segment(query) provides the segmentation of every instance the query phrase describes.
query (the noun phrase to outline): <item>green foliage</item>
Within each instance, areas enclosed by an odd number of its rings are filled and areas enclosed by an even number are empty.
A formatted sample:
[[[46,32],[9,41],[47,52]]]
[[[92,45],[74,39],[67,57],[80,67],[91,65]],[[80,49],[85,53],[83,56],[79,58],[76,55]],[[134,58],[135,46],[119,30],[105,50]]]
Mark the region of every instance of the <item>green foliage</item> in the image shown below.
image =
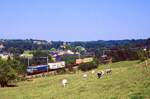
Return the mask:
[[[73,67],[75,63],[77,58],[79,57],[77,56],[69,55],[66,55],[62,56],[62,61],[65,61],[66,67],[70,70],[68,71],[73,71]]]
[[[27,66],[26,66],[22,63],[20,62],[22,62],[20,57],[16,58],[16,57],[13,59],[8,59],[7,62],[11,68],[12,68],[18,73],[16,74],[21,74],[21,75],[26,73],[26,70]]]
[[[68,50],[71,50],[73,48],[69,45],[64,46],[67,47],[64,49]]]
[[[48,57],[49,62],[53,62],[52,57],[50,56],[48,51],[42,50],[44,51],[40,50],[36,50],[32,52],[32,53],[35,58],[46,57],[44,58]],[[36,60],[39,61],[40,63],[40,60]]]
[[[142,50],[138,51],[138,56],[140,60],[140,61],[144,61],[148,59],[149,55],[149,52],[147,51]]]
[[[80,46],[76,46],[75,49],[75,51],[81,53],[79,54],[84,54],[86,51],[84,47]]]
[[[18,61],[9,59],[8,61],[2,60],[0,58],[0,81],[1,87],[4,87],[8,85],[9,81],[15,80],[17,78],[18,74],[21,74],[22,72],[22,67],[20,63]]]
[[[50,51],[56,51],[56,48],[51,48]]]
[[[48,51],[37,50],[32,52],[34,57],[47,57],[48,55]]]
[[[11,47],[9,49],[8,47],[8,52],[13,54],[16,55],[21,54],[25,51],[23,49]]]
[[[62,74],[66,73],[66,72],[65,68],[61,68],[56,70],[57,74]]]
[[[131,95],[131,99],[144,99],[144,97],[140,94],[142,93],[133,93],[135,94]]]
[[[79,65],[79,69],[83,71],[86,71],[97,68],[99,64],[99,61],[96,59],[95,58],[92,62],[84,63],[83,63]]]
[[[66,55],[62,56],[62,61],[65,61],[66,65],[75,64],[75,62],[78,57],[78,56],[69,55]]]
[[[138,49],[118,49],[120,48],[112,50],[107,51],[106,49],[105,53],[106,55],[111,57],[114,59],[111,61],[115,62],[127,60],[135,60],[139,59],[138,53]],[[97,55],[98,54],[100,53],[96,53],[95,52],[97,58],[98,57],[100,60],[101,56],[102,55]]]

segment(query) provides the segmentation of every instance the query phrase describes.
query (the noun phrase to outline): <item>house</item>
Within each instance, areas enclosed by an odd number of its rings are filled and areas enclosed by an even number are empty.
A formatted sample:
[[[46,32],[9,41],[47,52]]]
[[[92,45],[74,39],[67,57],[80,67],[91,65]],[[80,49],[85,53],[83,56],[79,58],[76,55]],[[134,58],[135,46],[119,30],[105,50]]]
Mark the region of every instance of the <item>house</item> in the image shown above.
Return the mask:
[[[8,53],[6,52],[2,52],[4,53],[0,53],[0,57],[3,59],[8,59],[8,57],[11,57],[12,59],[13,54]]]
[[[0,51],[3,51],[1,50],[5,48],[6,47],[2,44],[0,44]]]
[[[78,56],[78,54],[76,54],[70,50],[62,51],[64,50],[58,50],[56,51],[49,51],[50,55],[52,56],[53,60],[57,61],[61,61],[62,60],[62,56]]]

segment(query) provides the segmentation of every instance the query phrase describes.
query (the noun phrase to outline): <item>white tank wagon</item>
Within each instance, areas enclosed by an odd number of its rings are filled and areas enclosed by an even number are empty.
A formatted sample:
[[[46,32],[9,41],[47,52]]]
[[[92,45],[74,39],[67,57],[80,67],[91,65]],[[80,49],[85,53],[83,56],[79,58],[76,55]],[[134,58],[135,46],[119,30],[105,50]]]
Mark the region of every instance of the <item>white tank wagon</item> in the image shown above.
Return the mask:
[[[76,64],[86,63],[94,61],[93,60],[93,58],[91,57],[87,57],[89,58],[77,59],[76,60]]]
[[[52,70],[62,68],[66,67],[65,66],[65,62],[63,61],[59,61],[61,62],[49,63],[48,62],[49,69]]]

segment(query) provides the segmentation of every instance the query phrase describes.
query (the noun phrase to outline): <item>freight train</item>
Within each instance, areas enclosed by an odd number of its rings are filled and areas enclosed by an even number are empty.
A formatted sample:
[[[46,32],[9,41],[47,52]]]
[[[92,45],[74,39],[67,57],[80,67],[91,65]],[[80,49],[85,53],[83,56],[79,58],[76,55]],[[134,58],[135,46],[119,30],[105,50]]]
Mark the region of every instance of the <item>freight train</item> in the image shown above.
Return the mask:
[[[49,65],[44,65],[30,66],[27,67],[27,75],[30,75],[42,73],[50,71],[52,71],[63,68],[67,67],[69,66],[65,66],[65,62],[63,61],[59,61],[61,62],[49,63],[47,64]],[[84,58],[82,59],[76,59],[76,62],[73,64],[69,64],[73,67],[76,66],[80,64],[89,62],[93,61],[93,58]]]

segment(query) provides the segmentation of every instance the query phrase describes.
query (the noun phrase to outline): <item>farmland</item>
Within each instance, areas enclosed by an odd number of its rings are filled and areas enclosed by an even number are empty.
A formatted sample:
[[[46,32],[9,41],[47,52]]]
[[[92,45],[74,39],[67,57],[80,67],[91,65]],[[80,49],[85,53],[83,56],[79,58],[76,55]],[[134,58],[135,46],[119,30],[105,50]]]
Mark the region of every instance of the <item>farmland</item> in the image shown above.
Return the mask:
[[[92,74],[91,71],[87,72],[86,72],[88,76],[87,78],[82,78],[83,72],[79,71],[75,73],[59,75],[52,76],[40,78],[35,78],[29,81],[25,81],[19,82],[17,83],[18,87],[4,88],[0,88],[0,99],[150,99],[150,65],[146,68],[145,68],[143,63],[139,63],[139,61],[120,61],[122,62],[113,63],[109,65],[112,69],[112,73],[110,74],[104,75],[101,79],[97,79],[96,74]],[[62,78],[63,79],[65,78],[67,79],[69,83],[66,87],[62,87],[61,82]],[[106,68],[106,65],[100,65],[98,69],[96,69],[96,71],[101,70]]]

